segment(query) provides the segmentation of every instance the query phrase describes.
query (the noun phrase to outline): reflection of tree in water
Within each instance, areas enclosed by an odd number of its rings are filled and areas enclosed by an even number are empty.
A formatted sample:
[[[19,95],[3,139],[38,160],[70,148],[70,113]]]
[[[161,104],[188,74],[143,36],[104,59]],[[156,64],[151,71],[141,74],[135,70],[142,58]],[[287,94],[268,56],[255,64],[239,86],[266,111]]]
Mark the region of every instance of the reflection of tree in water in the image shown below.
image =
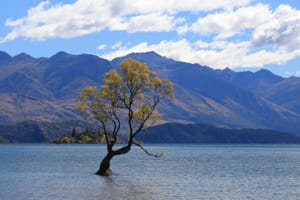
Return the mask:
[[[110,200],[154,200],[155,198],[151,196],[151,190],[150,192],[148,188],[145,188],[145,185],[138,182],[139,181],[135,182],[126,180],[120,180],[115,176],[108,176],[103,179],[103,184],[101,188],[101,196],[99,196],[99,200],[101,199]]]

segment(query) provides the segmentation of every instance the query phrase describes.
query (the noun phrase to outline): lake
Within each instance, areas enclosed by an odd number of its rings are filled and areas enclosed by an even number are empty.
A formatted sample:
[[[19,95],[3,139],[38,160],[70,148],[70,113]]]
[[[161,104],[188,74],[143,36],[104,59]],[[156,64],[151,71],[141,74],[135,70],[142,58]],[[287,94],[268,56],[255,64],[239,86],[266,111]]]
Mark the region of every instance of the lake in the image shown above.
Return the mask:
[[[164,155],[159,158],[149,157],[136,147],[128,154],[113,158],[111,165],[114,174],[109,177],[101,177],[94,174],[98,167],[100,160],[105,155],[105,145],[75,145],[27,144],[9,144],[0,146],[0,200],[53,200],[59,199],[82,200],[118,200],[122,199],[135,200],[155,200],[159,199],[166,200],[173,199],[202,200],[277,200],[293,200],[300,199],[300,145],[294,145],[155,145],[146,145],[148,149],[154,152],[164,151]]]

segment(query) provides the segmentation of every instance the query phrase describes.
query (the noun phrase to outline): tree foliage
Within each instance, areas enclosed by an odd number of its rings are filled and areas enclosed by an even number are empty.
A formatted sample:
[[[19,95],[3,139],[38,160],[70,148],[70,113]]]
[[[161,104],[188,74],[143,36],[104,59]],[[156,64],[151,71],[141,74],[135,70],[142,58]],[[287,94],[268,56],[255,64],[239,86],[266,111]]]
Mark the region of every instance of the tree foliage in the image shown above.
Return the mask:
[[[166,98],[172,100],[175,98],[173,91],[173,84],[169,81],[158,77],[156,72],[149,70],[147,65],[133,59],[126,59],[121,63],[119,73],[117,70],[113,69],[106,73],[103,80],[103,84],[98,88],[94,86],[86,86],[80,94],[80,103],[78,104],[78,108],[84,116],[90,119],[94,119],[99,125],[105,135],[108,153],[113,156],[129,152],[132,143],[142,148],[145,152],[149,154],[141,145],[134,140],[135,136],[150,124],[154,123],[161,117],[157,111],[156,113],[156,108],[160,101]],[[125,146],[119,149],[115,150],[113,148],[117,141],[121,129],[127,129],[128,139]]]

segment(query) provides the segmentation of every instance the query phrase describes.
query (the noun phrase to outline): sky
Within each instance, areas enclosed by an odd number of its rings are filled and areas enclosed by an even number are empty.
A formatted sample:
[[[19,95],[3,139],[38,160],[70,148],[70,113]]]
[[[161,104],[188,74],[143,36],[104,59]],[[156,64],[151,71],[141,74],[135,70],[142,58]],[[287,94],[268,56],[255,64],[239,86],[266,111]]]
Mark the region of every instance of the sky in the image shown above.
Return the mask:
[[[16,0],[0,1],[0,50],[8,53],[13,56],[24,52],[34,57],[50,57],[59,51],[64,51],[75,55],[84,53],[93,54],[110,60],[114,58],[126,55],[132,52],[141,52],[154,51],[164,56],[177,60],[209,66],[215,69],[223,69],[228,67],[237,71],[254,71],[264,68],[285,77],[294,76],[300,76],[300,0],[190,0],[186,1],[178,0],[30,0],[23,1]]]

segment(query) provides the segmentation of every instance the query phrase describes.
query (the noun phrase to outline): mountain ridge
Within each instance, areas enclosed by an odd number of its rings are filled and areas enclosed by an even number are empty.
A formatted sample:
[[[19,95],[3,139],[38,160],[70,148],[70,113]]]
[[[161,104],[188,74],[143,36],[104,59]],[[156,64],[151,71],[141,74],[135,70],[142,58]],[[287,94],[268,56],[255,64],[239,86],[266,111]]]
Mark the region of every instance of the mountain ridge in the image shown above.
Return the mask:
[[[170,123],[158,125],[152,127],[147,130],[147,132],[143,132],[138,135],[138,139],[146,143],[179,143],[214,144],[300,144],[300,138],[292,134],[272,130],[264,129],[232,129],[221,127],[216,127],[211,125],[205,124],[188,124]]]
[[[159,76],[171,80],[174,84],[175,93],[177,97],[176,102],[163,102],[157,109],[162,113],[164,122],[201,123],[233,128],[256,128],[273,129],[300,135],[300,78],[285,78],[278,76],[267,70],[261,70],[257,72],[235,72],[229,69],[217,70],[201,65],[178,61],[161,56],[155,52],[133,53],[110,61],[90,54],[71,55],[65,52],[59,52],[48,58],[34,58],[26,54],[20,54],[13,57],[4,52],[0,52],[0,94],[4,98],[0,105],[1,109],[0,116],[0,124],[15,123],[30,120],[31,114],[34,121],[39,114],[42,121],[50,122],[53,118],[55,123],[71,120],[82,120],[75,107],[79,93],[85,85],[91,85],[100,86],[104,73],[113,68],[117,68],[122,60],[126,58],[132,58],[147,64],[150,69],[157,71]]]

